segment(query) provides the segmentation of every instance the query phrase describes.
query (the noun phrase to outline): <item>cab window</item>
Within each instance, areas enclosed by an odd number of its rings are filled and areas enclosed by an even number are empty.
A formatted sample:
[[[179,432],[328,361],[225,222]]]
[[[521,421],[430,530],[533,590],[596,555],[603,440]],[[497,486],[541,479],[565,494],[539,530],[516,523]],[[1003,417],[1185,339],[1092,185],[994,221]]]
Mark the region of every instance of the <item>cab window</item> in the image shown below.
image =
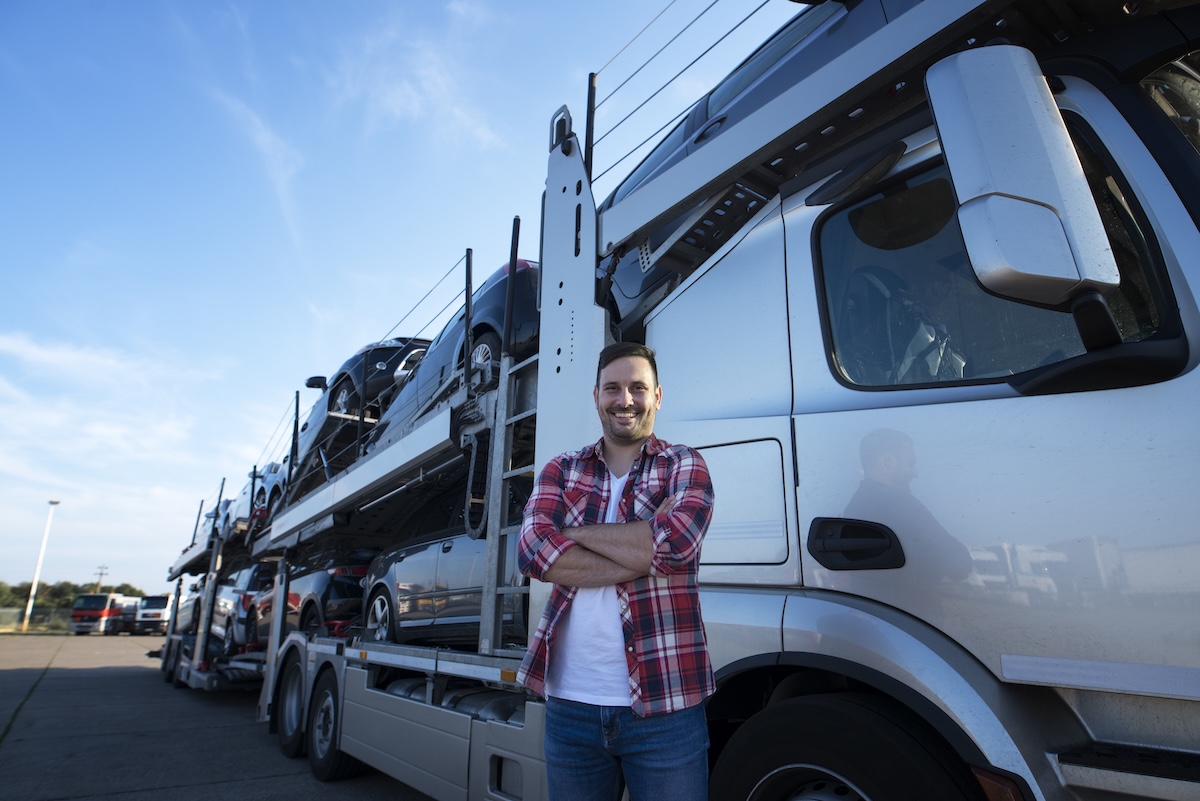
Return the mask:
[[[818,229],[821,278],[832,345],[831,362],[840,380],[854,388],[869,389],[994,382],[1083,354],[1086,350],[1070,313],[1024,304],[990,294],[975,280],[957,221],[955,196],[944,164],[885,186],[878,193],[829,214]],[[1163,303],[1140,213],[1108,166],[1108,160],[1079,123],[1068,124],[1120,269],[1120,285],[1107,295],[1123,341],[1134,342],[1155,336],[1160,327]]]

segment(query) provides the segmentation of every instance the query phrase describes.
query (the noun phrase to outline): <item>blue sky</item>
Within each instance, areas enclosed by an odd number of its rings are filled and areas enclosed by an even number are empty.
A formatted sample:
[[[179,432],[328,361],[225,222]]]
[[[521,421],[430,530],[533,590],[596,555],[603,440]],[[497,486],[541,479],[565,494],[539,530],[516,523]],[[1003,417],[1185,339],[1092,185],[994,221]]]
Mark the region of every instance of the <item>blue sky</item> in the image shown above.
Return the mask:
[[[302,388],[306,376],[330,373],[360,346],[383,337],[472,247],[478,281],[507,259],[513,216],[522,217],[522,255],[535,259],[550,115],[566,103],[582,130],[588,72],[601,71],[598,95],[603,98],[707,6],[712,9],[602,107],[596,122],[601,134],[758,5],[729,0],[583,3],[454,1],[450,2],[106,2],[7,0],[0,4],[0,523],[0,582],[31,581],[50,498],[58,500],[40,580],[88,582],[106,565],[105,583],[129,582],[151,592],[167,590],[166,570],[189,540],[201,500],[211,504],[224,477],[227,496],[240,490],[252,465],[264,463],[278,446],[298,389],[303,413],[318,393]],[[768,0],[759,12],[603,142],[596,152],[597,174],[696,99],[801,6],[784,0]],[[463,283],[458,272],[396,331],[432,336],[441,326],[433,317]],[[638,162],[635,156],[596,182],[600,200]],[[662,12],[645,34],[611,60]]]

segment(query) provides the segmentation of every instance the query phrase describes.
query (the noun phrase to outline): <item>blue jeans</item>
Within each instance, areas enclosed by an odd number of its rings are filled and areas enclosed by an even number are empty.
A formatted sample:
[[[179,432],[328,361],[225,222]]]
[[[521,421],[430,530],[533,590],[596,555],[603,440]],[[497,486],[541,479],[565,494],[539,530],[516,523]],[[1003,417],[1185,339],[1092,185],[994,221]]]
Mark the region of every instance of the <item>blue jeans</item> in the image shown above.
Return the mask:
[[[603,707],[548,697],[546,704],[545,751],[549,796],[554,801],[618,801],[623,786],[628,785],[631,801],[706,801],[708,794],[708,729],[703,705],[668,714],[639,718],[627,707]]]

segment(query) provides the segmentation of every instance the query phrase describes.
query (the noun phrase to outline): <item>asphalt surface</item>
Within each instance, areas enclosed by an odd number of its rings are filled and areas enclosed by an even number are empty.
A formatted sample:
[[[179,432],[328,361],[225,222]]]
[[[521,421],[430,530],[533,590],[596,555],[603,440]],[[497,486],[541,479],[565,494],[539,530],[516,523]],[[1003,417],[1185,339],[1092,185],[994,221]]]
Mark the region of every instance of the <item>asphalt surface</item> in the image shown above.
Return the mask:
[[[295,801],[316,796],[325,801],[431,801],[428,797],[370,768],[342,782],[322,784],[311,776],[307,760],[284,758],[266,724],[255,722],[258,692],[242,690],[209,692],[176,688],[163,680],[158,659],[146,655],[160,648],[164,638],[122,636],[0,635],[0,801],[60,801],[66,799],[111,799],[115,801],[216,801],[235,798],[239,801]]]

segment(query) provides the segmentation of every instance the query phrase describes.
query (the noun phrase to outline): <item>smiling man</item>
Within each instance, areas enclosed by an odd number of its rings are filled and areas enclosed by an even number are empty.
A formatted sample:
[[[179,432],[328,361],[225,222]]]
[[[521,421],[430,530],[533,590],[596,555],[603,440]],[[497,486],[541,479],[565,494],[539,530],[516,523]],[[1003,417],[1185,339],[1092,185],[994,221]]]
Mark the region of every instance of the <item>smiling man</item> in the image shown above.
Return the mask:
[[[555,584],[517,679],[547,700],[545,749],[550,798],[575,801],[617,801],[625,784],[633,801],[654,797],[660,801],[707,798],[707,726],[702,702],[714,689],[699,602],[698,573],[701,544],[712,514],[713,492],[707,466],[694,449],[661,441],[652,432],[663,394],[652,349],[637,343],[614,343],[601,352],[593,394],[604,434],[598,443],[556,457],[542,469],[525,510],[519,548],[520,569],[528,576]]]

